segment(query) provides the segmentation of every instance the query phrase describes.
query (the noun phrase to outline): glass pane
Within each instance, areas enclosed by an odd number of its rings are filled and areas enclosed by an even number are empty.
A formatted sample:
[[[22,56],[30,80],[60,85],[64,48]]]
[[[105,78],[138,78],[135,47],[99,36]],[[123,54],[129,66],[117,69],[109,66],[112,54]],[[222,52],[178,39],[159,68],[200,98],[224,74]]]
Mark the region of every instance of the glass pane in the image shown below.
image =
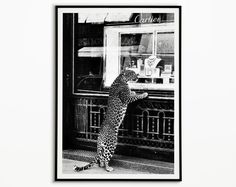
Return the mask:
[[[101,89],[102,77],[101,73],[102,71],[102,65],[103,59],[100,57],[80,57],[75,61],[74,66],[74,84],[75,92],[81,90],[99,90]]]
[[[120,38],[121,44],[121,60],[120,58],[121,71],[127,68],[131,68],[135,70],[138,74],[138,67],[139,69],[141,64],[138,64],[145,59],[153,54],[153,34],[151,33],[136,33],[134,34],[121,34],[121,40]]]
[[[174,83],[174,32],[158,32],[157,35],[157,47],[156,52],[157,50],[157,55],[162,61],[159,65],[159,66],[161,70],[161,74],[160,74],[163,79],[163,83],[170,83],[168,84]]]
[[[174,54],[174,32],[160,32],[162,33],[157,33],[157,54]]]
[[[86,91],[100,91],[102,83],[103,61],[103,49],[104,51],[103,44],[103,26],[99,25],[78,23],[75,27],[75,31],[76,39],[74,44],[75,46],[74,69],[74,92],[79,92],[83,90]],[[79,18],[81,15],[79,13]]]

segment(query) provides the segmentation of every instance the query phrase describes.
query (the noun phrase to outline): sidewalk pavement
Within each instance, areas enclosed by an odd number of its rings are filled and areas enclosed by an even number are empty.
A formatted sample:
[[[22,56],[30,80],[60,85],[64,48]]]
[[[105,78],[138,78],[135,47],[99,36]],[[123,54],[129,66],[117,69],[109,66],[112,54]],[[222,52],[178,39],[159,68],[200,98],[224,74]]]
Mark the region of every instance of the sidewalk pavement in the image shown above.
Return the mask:
[[[114,168],[114,171],[110,172],[106,172],[104,168],[100,168],[97,164],[93,166],[94,167],[87,170],[79,172],[77,173],[86,173],[84,172],[91,173],[114,173],[112,174],[119,173],[123,174],[126,173],[136,173],[145,174],[143,173],[151,174],[149,173],[156,174],[173,174],[174,172],[174,163],[165,162],[154,160],[140,158],[120,155],[115,154],[111,161],[109,165]],[[66,173],[74,173],[73,168],[74,165],[80,166],[84,166],[93,160],[96,153],[94,152],[82,150],[64,150],[63,153],[63,171]]]
[[[126,169],[121,167],[113,166],[113,170],[114,169],[112,172],[108,172],[103,168],[101,168],[96,164],[92,167],[86,170],[79,172],[74,172],[73,170],[73,166],[75,165],[80,166],[84,166],[89,163],[87,162],[79,161],[67,159],[63,159],[63,173],[66,174],[151,174],[148,172],[144,172],[138,171],[131,169]]]

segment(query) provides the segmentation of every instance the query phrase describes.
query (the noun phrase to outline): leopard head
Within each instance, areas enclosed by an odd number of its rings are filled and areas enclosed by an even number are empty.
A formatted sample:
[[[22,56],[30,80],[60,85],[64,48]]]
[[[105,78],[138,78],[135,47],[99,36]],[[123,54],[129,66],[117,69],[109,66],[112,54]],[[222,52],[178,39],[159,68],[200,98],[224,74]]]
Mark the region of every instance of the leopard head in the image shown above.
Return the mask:
[[[121,78],[126,82],[131,81],[136,81],[138,78],[137,74],[133,71],[131,70],[125,70],[121,72],[120,77]]]

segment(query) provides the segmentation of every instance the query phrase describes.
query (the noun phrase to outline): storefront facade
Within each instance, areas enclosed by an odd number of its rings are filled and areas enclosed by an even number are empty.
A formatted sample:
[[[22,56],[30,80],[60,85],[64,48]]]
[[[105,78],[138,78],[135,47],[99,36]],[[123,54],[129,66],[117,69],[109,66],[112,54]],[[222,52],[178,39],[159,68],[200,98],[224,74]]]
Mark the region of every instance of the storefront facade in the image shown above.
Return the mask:
[[[96,149],[96,141],[100,126],[104,118],[107,108],[107,103],[109,88],[112,83],[122,70],[130,69],[136,72],[139,78],[138,81],[129,83],[130,88],[137,93],[148,92],[149,97],[143,100],[137,101],[129,105],[125,118],[119,130],[118,145],[116,153],[120,154],[165,161],[174,162],[175,136],[175,115],[176,82],[176,78],[179,74],[176,65],[178,57],[176,47],[176,26],[174,13],[112,13],[93,13],[89,14],[85,13],[67,13],[63,14],[63,114],[63,148],[94,150]]]

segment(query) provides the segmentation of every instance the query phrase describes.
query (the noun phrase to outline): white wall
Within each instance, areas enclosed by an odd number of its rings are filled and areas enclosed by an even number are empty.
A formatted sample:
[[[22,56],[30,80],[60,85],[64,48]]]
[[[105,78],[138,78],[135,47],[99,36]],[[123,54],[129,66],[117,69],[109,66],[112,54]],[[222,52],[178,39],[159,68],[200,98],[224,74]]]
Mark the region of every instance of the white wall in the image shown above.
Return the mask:
[[[26,0],[5,0],[0,3],[0,88],[0,110],[1,114],[0,121],[0,186],[6,187],[11,186],[59,186],[63,185],[72,186],[80,186],[79,182],[71,183],[53,182],[54,142],[54,91],[54,13],[53,4],[60,4],[64,3],[79,4],[79,0],[70,1]],[[235,176],[236,162],[236,128],[235,111],[236,99],[235,56],[236,33],[235,20],[236,14],[234,1],[226,0],[222,1],[200,0],[196,1],[190,0],[178,1],[183,7],[183,29],[182,33],[183,57],[182,65],[183,119],[182,123],[183,135],[183,182],[168,182],[148,183],[152,186],[176,186],[187,187],[212,186],[217,187],[225,186],[229,187],[236,186]],[[154,1],[146,0],[145,3],[154,4],[161,2],[173,4],[177,1]],[[96,183],[89,183],[98,186],[107,186],[111,183]],[[143,0],[136,0],[134,4],[144,3]],[[93,0],[87,0],[83,2],[95,4]],[[113,186],[120,186],[120,183],[114,183]],[[136,186],[143,186],[144,184],[140,182]],[[102,1],[105,5],[110,0]],[[81,185],[88,185],[84,181]],[[120,3],[128,1],[118,1]]]

